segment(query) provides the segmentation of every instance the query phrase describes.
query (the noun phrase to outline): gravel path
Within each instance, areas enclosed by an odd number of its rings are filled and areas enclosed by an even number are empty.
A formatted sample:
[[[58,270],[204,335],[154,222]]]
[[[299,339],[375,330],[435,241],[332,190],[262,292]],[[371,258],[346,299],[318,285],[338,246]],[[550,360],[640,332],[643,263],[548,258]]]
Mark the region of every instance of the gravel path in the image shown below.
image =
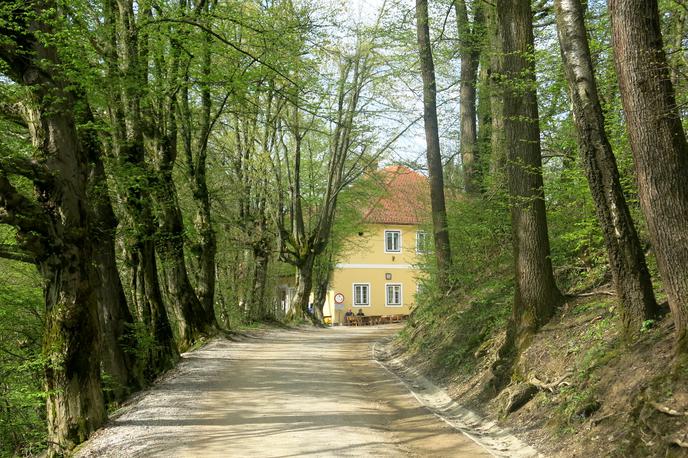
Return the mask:
[[[217,339],[201,349],[184,355],[179,367],[153,388],[139,396],[78,451],[78,457],[207,457],[396,456],[471,457],[490,456],[485,450],[424,408],[398,378],[371,358],[373,342],[398,330],[397,326],[284,330],[269,331],[257,337],[243,337],[237,341]]]

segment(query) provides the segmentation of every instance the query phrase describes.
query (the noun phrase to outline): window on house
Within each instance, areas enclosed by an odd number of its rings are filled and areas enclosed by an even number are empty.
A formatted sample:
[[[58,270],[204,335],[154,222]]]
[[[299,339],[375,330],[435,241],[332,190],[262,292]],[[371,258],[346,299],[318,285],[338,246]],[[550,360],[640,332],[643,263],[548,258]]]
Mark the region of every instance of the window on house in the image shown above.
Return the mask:
[[[369,299],[370,297],[370,284],[354,284],[353,286],[354,306],[366,306],[370,305]]]
[[[385,252],[401,252],[401,231],[395,230],[385,230]]]
[[[423,231],[416,231],[416,253],[428,253],[428,236],[427,232]]]
[[[402,306],[402,284],[386,284],[386,306]]]

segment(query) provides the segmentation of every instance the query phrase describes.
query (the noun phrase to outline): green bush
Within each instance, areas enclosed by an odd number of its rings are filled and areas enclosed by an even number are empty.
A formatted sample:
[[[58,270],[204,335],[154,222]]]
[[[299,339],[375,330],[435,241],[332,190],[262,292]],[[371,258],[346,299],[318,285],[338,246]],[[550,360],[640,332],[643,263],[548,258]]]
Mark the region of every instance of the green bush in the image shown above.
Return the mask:
[[[46,432],[45,413],[45,395],[42,384],[43,366],[44,362],[41,357],[41,336],[43,317],[43,302],[38,274],[33,266],[0,259],[0,271],[2,278],[0,285],[0,456],[22,456],[35,455],[44,449]]]

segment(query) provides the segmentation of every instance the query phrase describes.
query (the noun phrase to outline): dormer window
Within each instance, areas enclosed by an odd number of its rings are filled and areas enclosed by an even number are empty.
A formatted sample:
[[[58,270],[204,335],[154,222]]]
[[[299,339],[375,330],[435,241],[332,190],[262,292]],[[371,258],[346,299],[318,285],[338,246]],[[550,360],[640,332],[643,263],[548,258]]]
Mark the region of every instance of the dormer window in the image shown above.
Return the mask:
[[[397,253],[401,252],[401,231],[397,230],[385,230],[385,252],[390,253]]]

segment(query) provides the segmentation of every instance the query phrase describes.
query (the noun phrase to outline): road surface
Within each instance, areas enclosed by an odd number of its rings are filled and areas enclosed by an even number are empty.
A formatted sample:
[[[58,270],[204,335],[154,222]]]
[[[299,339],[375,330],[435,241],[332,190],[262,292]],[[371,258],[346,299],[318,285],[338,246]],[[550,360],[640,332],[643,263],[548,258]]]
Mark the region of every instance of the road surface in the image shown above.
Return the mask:
[[[284,457],[371,456],[473,457],[490,456],[478,445],[437,418],[420,405],[401,382],[372,359],[371,346],[375,341],[396,331],[399,326],[389,326],[319,329],[276,330],[234,341],[218,339],[199,350],[185,355],[182,363],[169,377],[141,396],[122,414],[117,416],[79,451],[78,457]]]

